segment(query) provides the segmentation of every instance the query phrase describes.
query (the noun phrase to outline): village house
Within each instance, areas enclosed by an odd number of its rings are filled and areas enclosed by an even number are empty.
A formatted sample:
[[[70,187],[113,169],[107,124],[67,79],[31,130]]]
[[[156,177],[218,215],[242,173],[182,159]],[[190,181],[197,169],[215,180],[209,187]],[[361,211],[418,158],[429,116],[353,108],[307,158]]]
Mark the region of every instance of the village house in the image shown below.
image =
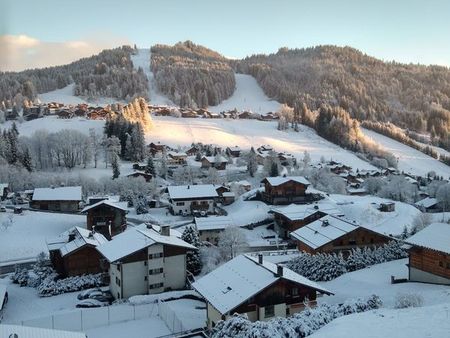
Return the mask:
[[[85,207],[81,212],[87,215],[87,229],[100,233],[108,239],[110,239],[114,236],[124,231],[125,231],[127,225],[126,214],[128,213],[127,206],[127,202],[120,202],[107,199],[103,199]]]
[[[162,144],[159,142],[155,143],[151,142],[148,147],[149,147],[150,153],[154,156],[159,153],[163,153],[168,148],[166,145]]]
[[[217,268],[191,285],[207,302],[207,326],[210,330],[221,320],[229,319],[234,313],[246,314],[250,321],[264,321],[279,317],[286,317],[300,311],[306,307],[316,305],[317,293],[332,295],[330,291],[285,267],[263,260],[262,254],[256,258],[246,255],[240,255]]]
[[[168,152],[168,164],[175,165],[181,165],[186,164],[187,156],[187,154],[182,152],[176,152],[170,151],[172,152]]]
[[[153,176],[151,176],[153,175],[144,171],[138,170],[136,170],[132,172],[124,175],[125,176],[131,178],[136,178],[143,177],[146,182],[150,182]]]
[[[107,242],[107,239],[101,234],[94,231],[78,227],[74,227],[55,238],[47,240],[47,246],[52,264],[57,273],[63,277],[74,276],[78,275],[99,273],[103,271],[101,264],[102,257],[95,248],[100,245]]]
[[[225,170],[227,165],[228,161],[224,156],[218,155],[220,156],[203,156],[201,160],[201,168],[205,169],[214,168],[218,170]]]
[[[170,208],[171,212],[176,215],[207,214],[214,214],[216,202],[218,200],[219,196],[214,185],[210,184],[204,185],[195,185],[169,186],[168,189]]]
[[[181,117],[184,118],[198,118],[199,116],[196,111],[192,110],[185,110],[181,112]]]
[[[317,203],[313,204],[305,204],[301,205],[293,204],[286,206],[275,208],[273,208],[268,212],[274,215],[274,229],[280,237],[285,239],[289,238],[289,234],[294,231],[327,215],[341,216],[345,215],[336,206],[330,203]]]
[[[185,152],[187,156],[194,156],[200,151],[197,146],[192,146]]]
[[[380,203],[378,210],[382,212],[394,212],[395,210],[395,202],[382,202],[384,203]]]
[[[65,119],[69,119],[73,117],[73,113],[71,111],[64,109],[63,110],[59,110],[57,113],[58,118]]]
[[[442,210],[438,201],[436,198],[428,197],[425,198],[415,203],[416,208],[423,212],[430,213],[437,212],[441,212]]]
[[[202,241],[208,242],[214,245],[218,245],[220,233],[224,231],[225,229],[234,225],[233,221],[230,217],[226,216],[210,216],[208,217],[195,217],[194,220],[195,227],[199,233],[199,236]]]
[[[186,268],[186,254],[188,250],[197,250],[194,246],[185,242],[180,238],[181,234],[167,226],[154,226],[148,224],[132,228],[116,236],[112,240],[96,248],[109,263],[110,290],[115,299],[125,299],[135,295],[140,295],[160,293],[166,291],[185,289],[187,275]]]
[[[307,203],[319,198],[316,194],[311,192],[311,189],[307,190],[311,183],[307,179],[302,176],[283,177],[279,176],[277,177],[267,177],[260,182],[264,184],[265,189],[262,193],[262,200],[267,203],[272,205],[296,203]]]
[[[366,228],[356,223],[343,218],[330,215],[327,215],[290,233],[291,238],[297,242],[297,246],[300,251],[306,252],[311,254],[324,253],[341,253],[345,256],[349,254],[352,249],[358,248],[382,246],[393,239],[389,237]]]
[[[82,200],[82,190],[81,186],[75,186],[73,187],[62,187],[40,188],[35,188],[33,194],[32,200],[30,202],[30,207],[34,209],[55,211],[70,212],[77,212],[79,209],[80,203]]]
[[[9,183],[0,183],[0,197],[2,201],[6,199],[9,193]]]
[[[232,193],[229,187],[224,185],[219,185],[221,186],[215,186],[216,188],[216,192],[218,193],[219,197],[217,200],[219,202],[223,204],[223,205],[227,205],[232,204],[235,200],[235,195],[233,191]]]
[[[240,147],[236,146],[232,147],[228,147],[226,148],[226,152],[229,156],[236,157],[240,157],[242,151]]]
[[[409,261],[408,265],[409,271],[409,281],[450,285],[450,225],[446,223],[433,223],[417,233],[405,240],[405,246],[408,250],[409,256]]]

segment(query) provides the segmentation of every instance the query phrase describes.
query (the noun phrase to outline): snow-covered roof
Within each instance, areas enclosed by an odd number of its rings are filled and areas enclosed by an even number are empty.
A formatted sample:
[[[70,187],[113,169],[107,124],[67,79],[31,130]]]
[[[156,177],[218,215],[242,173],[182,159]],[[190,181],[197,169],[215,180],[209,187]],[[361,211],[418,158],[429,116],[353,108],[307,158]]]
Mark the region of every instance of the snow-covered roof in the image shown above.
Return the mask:
[[[221,163],[228,162],[228,159],[221,155],[216,158],[216,156],[204,156],[203,155],[202,160],[205,159],[210,163]]]
[[[198,280],[192,284],[193,288],[198,292],[215,308],[222,314],[226,314],[231,311],[244,302],[278,280],[283,279],[291,281],[295,283],[310,287],[320,292],[330,294],[332,293],[316,283],[311,281],[287,268],[283,266],[283,276],[277,275],[277,265],[264,260],[262,265],[258,263],[258,259],[247,255],[240,255],[229,261]]]
[[[331,203],[327,202],[318,202],[320,203],[297,205],[299,204],[291,204],[287,206],[272,208],[270,212],[280,214],[289,219],[293,221],[302,220],[310,216],[319,211],[320,211],[326,214],[330,214],[336,216],[344,216],[343,212],[335,205]]]
[[[246,180],[241,180],[234,183],[244,186],[251,186],[251,183]]]
[[[63,233],[59,236],[53,239],[47,239],[47,246],[50,252],[58,249],[63,257],[68,254],[69,254],[86,245],[96,247],[105,243],[109,241],[105,238],[102,234],[90,231],[84,228],[78,227],[73,227]],[[71,234],[75,237],[72,241],[69,237]]]
[[[306,185],[310,185],[310,183],[305,177],[301,176],[288,176],[286,177],[278,176],[276,177],[266,177],[263,181],[267,180],[270,185],[273,186],[278,186],[287,182],[292,181],[302,184]]]
[[[91,205],[86,206],[81,212],[83,213],[86,212],[91,209],[95,208],[101,205],[105,205],[109,206],[113,208],[119,209],[124,211],[128,211],[127,206],[128,202],[117,202],[109,200],[102,200],[98,202]]]
[[[0,284],[0,310],[2,310],[4,301],[7,291],[7,286],[3,284]]]
[[[327,215],[290,233],[291,237],[300,241],[307,245],[313,249],[316,249],[337,239],[342,236],[347,234],[359,228],[358,224],[354,224],[345,219]]]
[[[415,203],[416,206],[421,207],[428,208],[433,206],[437,204],[438,202],[436,198],[427,197]]]
[[[233,221],[230,217],[226,216],[209,216],[207,217],[195,217],[194,220],[195,223],[198,231],[209,230],[221,230],[234,225]]]
[[[406,243],[415,246],[419,246],[425,248],[434,250],[445,253],[450,255],[450,224],[444,223],[433,223],[428,226],[422,230],[410,237],[405,240]]]
[[[182,199],[205,198],[211,198],[218,197],[218,194],[214,185],[210,184],[206,184],[202,185],[194,185],[172,186],[168,186],[168,190],[170,198],[176,200]]]
[[[157,243],[174,246],[182,247],[190,249],[196,249],[195,247],[176,236],[171,232],[170,236],[163,235],[152,229],[141,229],[131,228],[112,238],[112,240],[97,247],[97,250],[111,263],[145,248]]]
[[[81,186],[74,186],[72,187],[66,187],[44,188],[35,188],[32,199],[34,201],[82,201],[82,190]]]
[[[0,183],[0,192],[3,192],[4,189],[9,187],[9,184],[7,183]]]
[[[13,337],[15,333],[19,338],[25,337],[28,338],[86,338],[86,334],[81,332],[65,331],[50,329],[17,325],[0,324],[0,337]]]
[[[187,154],[184,152],[179,152],[171,151],[167,153],[168,156],[175,157],[187,157]]]

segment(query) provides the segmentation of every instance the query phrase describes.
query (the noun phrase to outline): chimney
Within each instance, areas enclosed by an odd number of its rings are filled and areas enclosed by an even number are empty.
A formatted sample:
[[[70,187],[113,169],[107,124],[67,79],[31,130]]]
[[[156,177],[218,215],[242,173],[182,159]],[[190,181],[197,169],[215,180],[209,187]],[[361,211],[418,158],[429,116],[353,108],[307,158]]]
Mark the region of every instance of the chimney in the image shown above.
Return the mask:
[[[322,226],[325,227],[327,227],[329,225],[329,221],[327,220],[323,220],[322,222]]]
[[[148,222],[146,224],[146,228],[149,229],[153,229],[152,224]]]
[[[258,262],[259,264],[263,264],[263,256],[260,252],[258,255]]]
[[[278,277],[282,277],[283,275],[283,266],[281,265],[277,265],[277,275]]]
[[[190,189],[190,185],[189,186],[188,184],[187,189]]]
[[[164,236],[170,236],[170,226],[168,225],[161,225],[160,228],[160,234]]]

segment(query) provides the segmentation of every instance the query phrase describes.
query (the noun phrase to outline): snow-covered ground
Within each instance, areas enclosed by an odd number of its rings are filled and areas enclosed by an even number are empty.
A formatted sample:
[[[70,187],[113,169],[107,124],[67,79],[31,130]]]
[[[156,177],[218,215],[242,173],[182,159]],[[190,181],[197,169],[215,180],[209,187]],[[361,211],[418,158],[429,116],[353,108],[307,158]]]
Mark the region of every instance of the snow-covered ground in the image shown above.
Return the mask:
[[[255,79],[251,75],[241,74],[235,74],[236,86],[233,95],[216,106],[210,106],[208,109],[213,112],[221,112],[236,109],[239,111],[251,111],[255,113],[264,114],[271,112],[275,112],[280,108],[281,104],[278,102],[267,97]]]
[[[313,338],[346,338],[353,337],[376,338],[394,337],[397,338],[442,338],[450,336],[450,303],[438,305],[395,310],[391,309],[383,309],[345,316],[338,318],[308,337]]]
[[[150,69],[150,62],[151,54],[150,49],[139,49],[137,54],[131,56],[131,59],[135,68],[137,69],[141,67],[146,75],[149,81],[149,92],[148,97],[149,95],[150,104],[155,105],[162,105],[175,106],[175,104],[167,97],[158,91],[155,79],[153,74]]]
[[[85,224],[86,217],[83,215],[73,215],[53,213],[39,212],[24,210],[22,214],[13,214],[12,210],[9,210],[5,213],[0,214],[0,261],[15,260],[33,258],[42,251],[47,252],[46,238],[56,236],[74,226]],[[9,222],[11,218],[11,225],[4,229],[3,222]]]
[[[409,172],[413,174],[424,176],[430,171],[435,171],[438,175],[442,176],[446,179],[450,177],[450,167],[439,161],[417,150],[403,144],[390,138],[367,129],[362,129],[363,133],[379,144],[398,158],[398,169],[405,172]]]
[[[121,338],[125,337],[134,338],[154,338],[164,336],[170,336],[172,333],[166,325],[163,320],[158,317],[147,318],[138,320],[119,323],[108,326],[91,329],[84,331],[89,338]]]
[[[86,103],[88,104],[104,106],[105,105],[119,102],[123,102],[115,98],[100,97],[87,101],[86,98],[77,96],[74,95],[74,90],[75,84],[73,83],[63,88],[54,90],[46,93],[38,94],[38,98],[42,103],[46,103],[53,102],[63,103],[67,105],[74,105]]]

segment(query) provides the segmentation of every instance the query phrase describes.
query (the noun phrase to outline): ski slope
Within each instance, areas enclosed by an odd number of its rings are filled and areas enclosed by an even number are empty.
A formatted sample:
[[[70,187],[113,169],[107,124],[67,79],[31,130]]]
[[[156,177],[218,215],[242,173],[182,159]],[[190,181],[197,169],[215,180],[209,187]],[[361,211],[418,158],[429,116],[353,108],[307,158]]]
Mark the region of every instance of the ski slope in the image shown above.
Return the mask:
[[[149,91],[148,96],[151,104],[155,105],[159,105],[176,106],[169,98],[162,94],[158,91],[155,79],[153,74],[150,69],[150,60],[151,56],[150,49],[138,49],[138,53],[136,55],[132,55],[131,59],[135,68],[135,69],[142,68],[149,81]]]
[[[249,75],[241,74],[235,74],[236,86],[235,91],[231,97],[225,100],[216,106],[211,106],[207,108],[213,112],[221,112],[236,109],[239,111],[251,111],[255,113],[264,114],[271,112],[275,112],[279,109],[281,105],[279,102],[269,99],[258,84],[255,78]]]
[[[362,128],[363,133],[374,141],[393,154],[398,158],[398,169],[401,171],[407,172],[418,175],[425,176],[430,171],[435,171],[437,175],[443,176],[446,179],[450,177],[450,167],[439,161],[417,150],[385,136],[370,130]]]
[[[74,105],[86,103],[86,104],[95,105],[106,106],[104,105],[120,102],[124,102],[115,98],[99,97],[92,100],[87,101],[85,98],[73,95],[74,91],[75,84],[73,83],[66,87],[45,93],[41,94],[38,94],[38,98],[42,103],[46,103],[53,102],[63,103],[67,105]]]

